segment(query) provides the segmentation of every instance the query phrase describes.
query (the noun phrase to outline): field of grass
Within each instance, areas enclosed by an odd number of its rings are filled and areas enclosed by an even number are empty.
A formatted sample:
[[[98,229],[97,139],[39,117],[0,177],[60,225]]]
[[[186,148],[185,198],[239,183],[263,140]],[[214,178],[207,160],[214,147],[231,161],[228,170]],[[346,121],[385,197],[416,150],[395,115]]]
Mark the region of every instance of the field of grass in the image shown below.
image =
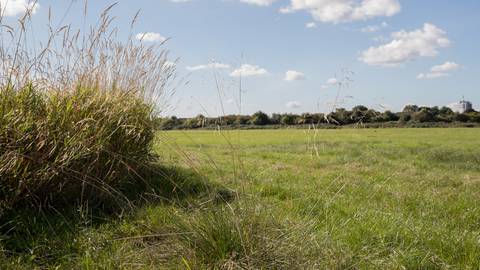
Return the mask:
[[[159,159],[153,166],[157,172],[139,173],[139,177],[147,179],[155,188],[134,185],[124,188],[127,192],[143,195],[131,198],[133,206],[123,211],[78,208],[63,210],[55,209],[39,210],[26,207],[23,211],[0,218],[0,259],[6,268],[157,269],[480,269],[480,129],[406,129],[276,130],[210,131],[171,131],[159,133],[155,150]]]

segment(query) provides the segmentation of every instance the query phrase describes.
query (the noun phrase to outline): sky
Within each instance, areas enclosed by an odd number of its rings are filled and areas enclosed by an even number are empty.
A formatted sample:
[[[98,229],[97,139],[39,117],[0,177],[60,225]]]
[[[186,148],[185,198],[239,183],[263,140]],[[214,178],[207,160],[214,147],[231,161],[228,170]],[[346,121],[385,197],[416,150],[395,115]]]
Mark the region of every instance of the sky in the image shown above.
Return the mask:
[[[349,109],[360,104],[379,111],[390,110],[398,113],[407,103],[422,106],[448,106],[457,111],[461,99],[472,102],[474,108],[480,111],[480,0],[453,1],[449,0],[233,0],[119,0],[117,5],[109,10],[109,14],[116,17],[112,24],[119,32],[117,39],[121,42],[127,41],[129,34],[137,42],[149,45],[167,40],[161,47],[169,50],[169,61],[173,62],[178,58],[176,69],[186,83],[179,85],[171,101],[172,107],[163,112],[164,116],[191,117],[200,114],[214,116],[233,114],[250,115],[260,110],[268,114],[279,113],[328,112],[336,100],[342,102],[336,106]],[[33,10],[32,19],[36,42],[48,35],[47,21],[50,12],[53,25],[71,25],[80,29],[97,23],[101,13],[114,2],[101,0],[87,2],[87,16],[84,16],[85,2],[81,0],[72,3],[66,0],[38,0]],[[13,23],[22,17],[26,6],[33,4],[27,0],[0,0],[4,14],[2,24]],[[130,23],[139,9],[140,11],[132,29]]]

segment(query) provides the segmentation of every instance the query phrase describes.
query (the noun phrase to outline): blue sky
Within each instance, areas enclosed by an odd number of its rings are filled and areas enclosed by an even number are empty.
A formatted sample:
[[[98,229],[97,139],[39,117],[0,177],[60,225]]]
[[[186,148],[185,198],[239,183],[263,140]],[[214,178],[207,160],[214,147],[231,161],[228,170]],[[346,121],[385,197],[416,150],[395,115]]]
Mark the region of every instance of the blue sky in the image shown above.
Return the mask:
[[[252,114],[259,110],[269,113],[282,113],[323,112],[328,106],[319,106],[323,101],[334,102],[338,87],[332,78],[342,79],[342,68],[348,67],[353,82],[339,92],[345,103],[338,106],[350,109],[358,104],[379,110],[401,111],[404,105],[411,104],[441,107],[447,105],[454,109],[463,96],[478,110],[480,106],[480,47],[480,0],[455,1],[443,0],[259,0],[222,0],[151,1],[145,0],[121,1],[108,12],[112,16],[117,16],[113,24],[119,29],[118,41],[126,40],[130,31],[130,24],[137,11],[141,10],[132,30],[133,37],[147,32],[142,41],[149,44],[170,38],[162,47],[170,50],[169,61],[180,57],[176,71],[190,83],[179,88],[173,100],[175,110],[165,111],[165,115],[184,117],[194,116],[200,113],[215,116],[223,114],[211,64],[213,59],[216,64],[216,70],[222,79],[219,84],[225,114],[239,114],[239,74],[242,74],[242,114]],[[33,17],[36,40],[47,35],[46,23],[50,6],[53,26],[66,15],[62,23],[79,28],[96,23],[101,13],[114,1],[88,1],[87,6],[87,18],[83,16],[85,2],[80,0],[71,5],[69,1],[56,1],[38,0]],[[22,16],[22,7],[29,3],[25,0],[0,0],[4,9],[4,24],[12,22]]]

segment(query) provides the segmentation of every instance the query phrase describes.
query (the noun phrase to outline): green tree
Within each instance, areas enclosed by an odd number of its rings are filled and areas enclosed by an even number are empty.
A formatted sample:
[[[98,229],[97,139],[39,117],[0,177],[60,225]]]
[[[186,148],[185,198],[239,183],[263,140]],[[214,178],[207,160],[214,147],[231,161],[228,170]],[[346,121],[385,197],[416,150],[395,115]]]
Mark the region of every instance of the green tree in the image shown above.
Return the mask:
[[[270,120],[267,114],[262,111],[258,111],[252,115],[252,123],[255,122],[255,125],[266,125],[270,123]],[[256,119],[257,118],[259,119]]]
[[[405,112],[417,112],[419,111],[419,107],[417,105],[411,104],[407,104],[409,105],[405,105],[402,111]]]
[[[270,118],[270,123],[273,124],[279,124],[282,117],[283,116],[279,113],[273,113]]]
[[[451,108],[444,106],[439,110],[439,113],[438,114],[443,116],[443,115],[447,116],[445,115],[453,115],[454,113]]]
[[[292,125],[296,124],[295,121],[295,120],[298,116],[299,115],[294,115],[290,113],[291,114],[283,114],[281,120],[280,119],[280,124],[285,125]]]
[[[399,120],[399,117],[395,114],[393,113],[389,110],[388,110],[383,113],[382,112],[382,117],[384,120],[385,121],[395,121]]]

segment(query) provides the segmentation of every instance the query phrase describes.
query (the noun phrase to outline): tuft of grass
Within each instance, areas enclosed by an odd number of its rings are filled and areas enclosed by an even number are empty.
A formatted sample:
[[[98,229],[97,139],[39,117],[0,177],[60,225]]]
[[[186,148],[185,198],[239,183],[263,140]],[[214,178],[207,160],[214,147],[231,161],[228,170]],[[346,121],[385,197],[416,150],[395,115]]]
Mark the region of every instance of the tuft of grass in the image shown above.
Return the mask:
[[[142,44],[134,43],[131,36],[125,44],[115,40],[116,30],[109,30],[112,19],[108,14],[111,5],[101,16],[99,26],[90,28],[90,32],[82,36],[68,25],[59,25],[57,30],[52,30],[46,43],[37,51],[30,51],[26,37],[29,30],[27,26],[33,23],[29,15],[33,5],[19,22],[20,27],[1,25],[10,29],[10,36],[2,35],[2,45],[12,41],[17,46],[2,46],[0,54],[2,60],[0,78],[0,205],[8,209],[19,202],[27,201],[36,205],[55,204],[69,204],[79,201],[92,201],[97,202],[107,195],[119,198],[123,196],[113,188],[135,175],[135,170],[152,160],[151,149],[155,136],[158,113],[168,105],[166,95],[175,76],[175,65],[166,65],[168,51],[159,48],[164,43],[148,47]]]

